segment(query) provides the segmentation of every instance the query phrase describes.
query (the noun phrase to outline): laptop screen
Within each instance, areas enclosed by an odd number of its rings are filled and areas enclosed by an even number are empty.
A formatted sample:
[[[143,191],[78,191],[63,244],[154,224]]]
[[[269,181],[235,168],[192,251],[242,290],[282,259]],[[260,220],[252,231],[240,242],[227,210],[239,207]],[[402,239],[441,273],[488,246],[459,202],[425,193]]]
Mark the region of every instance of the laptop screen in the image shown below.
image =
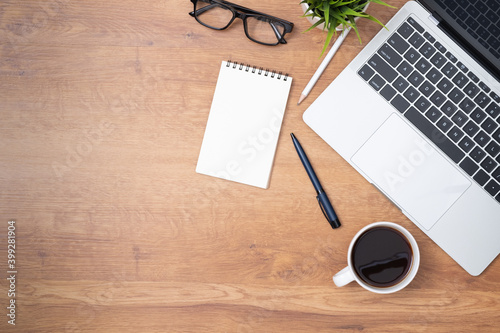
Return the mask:
[[[420,0],[421,3],[432,13],[434,17],[440,21],[440,27],[463,47],[472,56],[487,70],[500,81],[500,0]]]

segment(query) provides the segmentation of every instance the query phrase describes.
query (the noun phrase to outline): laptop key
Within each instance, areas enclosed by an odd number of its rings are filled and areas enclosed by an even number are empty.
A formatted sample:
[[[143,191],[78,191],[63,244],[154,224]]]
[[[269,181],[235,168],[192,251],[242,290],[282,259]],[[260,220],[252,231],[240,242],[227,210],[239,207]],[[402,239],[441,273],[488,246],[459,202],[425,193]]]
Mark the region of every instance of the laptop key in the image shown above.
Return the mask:
[[[452,64],[448,62],[441,70],[443,74],[444,74],[449,78],[451,79],[458,71],[458,68]]]
[[[487,146],[486,145],[490,140],[489,136],[483,131],[479,131],[479,133],[474,137],[474,141],[480,146],[483,147]]]
[[[469,80],[466,76],[466,75],[462,73],[458,73],[452,80],[458,87],[463,88],[469,81]]]
[[[441,68],[447,61],[443,54],[439,54],[441,53],[436,53],[431,59],[431,61],[437,68]]]
[[[444,53],[448,50],[441,44],[442,43],[437,42],[435,43],[434,44],[434,45],[439,52]]]
[[[479,127],[473,122],[470,119],[466,125],[465,125],[464,129],[467,134],[468,135],[472,137],[473,136],[479,131]]]
[[[469,70],[463,63],[459,61],[457,64],[457,66],[462,72],[467,73]]]
[[[366,81],[368,81],[373,75],[375,73],[373,69],[371,68],[366,64],[358,71],[358,74]]]
[[[473,176],[475,172],[479,169],[479,167],[473,160],[468,157],[466,157],[459,165],[468,175]]]
[[[409,63],[414,64],[421,56],[416,49],[412,48],[410,48],[404,55],[404,57]]]
[[[480,82],[479,81],[479,79],[474,73],[470,72],[467,74],[470,79],[476,83]]]
[[[488,93],[492,90],[483,82],[481,80],[478,84],[480,88],[484,90],[487,94]]]
[[[492,91],[490,94],[490,96],[493,100],[494,101],[497,103],[500,103],[500,96],[495,93]]]
[[[491,173],[498,165],[498,163],[494,161],[491,157],[488,156],[481,164],[481,166],[487,173]]]
[[[417,23],[416,20],[411,17],[410,16],[407,20],[407,22],[409,22],[415,29],[421,33],[423,33],[424,32],[424,28]]]
[[[479,88],[473,83],[471,82],[465,87],[464,91],[470,98],[474,98],[479,92]]]
[[[431,141],[456,163],[460,162],[466,154],[459,149],[451,140],[444,135],[428,120],[419,111],[412,107],[403,115],[415,126]]]
[[[405,92],[404,95],[405,98],[412,103],[416,101],[414,100],[417,100],[420,95],[420,94],[417,90],[410,86]]]
[[[427,32],[426,33],[425,31],[424,36],[430,43],[434,43],[436,41],[434,37]]]
[[[445,55],[452,63],[456,63],[457,62],[457,58],[451,53],[449,51],[445,53]]]
[[[445,94],[446,94],[453,88],[453,84],[446,78],[443,78],[438,84],[437,86],[439,90],[440,90]]]
[[[471,152],[470,154],[469,154],[472,159],[478,163],[479,163],[486,157],[486,153],[480,147],[476,146]]]
[[[425,42],[425,39],[420,35],[416,33],[412,35],[408,41],[413,47],[418,48]]]
[[[422,112],[428,111],[427,110],[431,105],[431,104],[426,98],[422,96],[415,102],[415,107]]]
[[[426,77],[428,79],[434,84],[436,84],[443,76],[443,74],[439,72],[436,68],[432,68],[427,74]]]
[[[449,101],[448,101],[441,107],[441,111],[443,111],[447,116],[451,117],[455,112],[458,108],[452,103]]]
[[[440,129],[445,133],[449,131],[453,124],[452,123],[447,117],[442,117],[437,123],[438,128]]]
[[[409,85],[409,84],[404,78],[400,77],[399,77],[392,83],[393,87],[401,93],[406,90],[406,89]]]
[[[459,146],[467,153],[473,148],[474,148],[475,145],[471,138],[470,138],[466,136],[460,141]]]
[[[420,73],[424,74],[428,72],[431,67],[431,65],[428,61],[423,58],[422,58],[417,62],[416,67],[420,72]]]
[[[369,65],[379,74],[386,80],[389,82],[391,82],[398,76],[397,72],[384,61],[379,55],[376,54],[372,56],[372,57],[368,62]]]
[[[446,97],[439,91],[436,91],[430,98],[430,99],[437,107],[441,107],[442,104],[446,101]]]
[[[419,50],[422,55],[428,59],[436,52],[436,50],[430,43],[426,42]]]
[[[496,119],[500,113],[500,106],[494,102],[493,102],[486,108],[486,112],[494,119]]]
[[[496,157],[500,151],[500,145],[498,145],[495,141],[491,141],[487,146],[485,149],[487,153],[489,153],[492,157]]]
[[[449,98],[456,104],[457,104],[463,99],[465,95],[457,88],[454,88],[448,95]]]
[[[442,116],[442,112],[438,110],[435,106],[432,106],[426,113],[427,118],[433,122],[435,122]]]
[[[484,187],[485,189],[490,195],[495,196],[500,190],[500,184],[493,180],[490,180]]]
[[[416,87],[420,86],[421,83],[425,80],[423,76],[416,71],[414,71],[408,78],[409,81],[412,85]]]
[[[411,73],[413,69],[409,63],[405,61],[404,61],[397,67],[397,71],[403,76],[406,77]]]
[[[389,85],[386,85],[380,92],[381,95],[388,101],[392,99],[396,93],[396,90]]]
[[[458,127],[454,126],[447,134],[449,138],[453,141],[457,143],[464,135],[464,134]]]
[[[498,125],[493,119],[489,118],[488,118],[481,124],[481,128],[490,134],[493,133],[498,126]]]
[[[411,36],[411,35],[414,31],[414,30],[408,23],[404,22],[398,30],[398,33],[406,39]]]
[[[471,115],[471,118],[478,124],[480,124],[486,117],[487,116],[485,112],[484,112],[478,108],[477,107]]]
[[[390,38],[388,39],[388,43],[398,52],[401,54],[403,54],[410,46],[400,35],[396,34],[392,34]]]
[[[453,117],[452,119],[454,123],[460,127],[462,127],[465,123],[468,120],[466,115],[461,111],[458,111]]]
[[[468,97],[464,98],[462,102],[460,103],[459,107],[464,111],[469,114],[476,106]]]
[[[378,91],[384,86],[385,82],[385,81],[380,75],[376,74],[369,82],[370,85],[377,91]]]
[[[391,104],[400,112],[403,113],[410,107],[410,103],[404,98],[400,95],[396,95],[392,101],[391,100]]]
[[[479,170],[473,177],[473,178],[478,184],[482,186],[486,184],[486,183],[489,179],[489,175],[484,171],[483,170]]]
[[[478,19],[478,21],[483,27],[487,27],[490,23],[490,22],[484,15],[480,15],[477,19]]]
[[[402,61],[402,57],[388,44],[386,43],[379,49],[378,54],[392,66],[395,67]]]
[[[434,92],[435,88],[434,86],[429,83],[431,82],[425,81],[424,82],[419,88],[419,91],[427,97],[428,97]]]

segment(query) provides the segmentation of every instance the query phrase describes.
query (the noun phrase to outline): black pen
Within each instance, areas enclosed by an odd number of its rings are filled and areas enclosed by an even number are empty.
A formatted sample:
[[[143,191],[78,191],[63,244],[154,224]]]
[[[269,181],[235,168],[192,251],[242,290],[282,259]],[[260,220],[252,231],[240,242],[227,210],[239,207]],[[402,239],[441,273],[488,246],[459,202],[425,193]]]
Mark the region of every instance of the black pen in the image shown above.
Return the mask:
[[[333,208],[316,175],[304,151],[299,142],[293,133],[291,133],[292,140],[296,149],[300,159],[305,168],[308,175],[312,182],[315,189],[317,193],[317,199],[321,209],[326,218],[330,224],[333,229],[337,228],[341,226],[340,222]]]

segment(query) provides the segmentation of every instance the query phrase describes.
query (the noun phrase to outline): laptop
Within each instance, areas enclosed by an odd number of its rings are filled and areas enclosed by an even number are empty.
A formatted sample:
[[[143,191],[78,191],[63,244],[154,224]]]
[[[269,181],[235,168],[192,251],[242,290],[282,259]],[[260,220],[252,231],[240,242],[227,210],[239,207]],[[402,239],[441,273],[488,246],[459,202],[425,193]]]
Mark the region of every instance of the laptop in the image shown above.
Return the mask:
[[[482,273],[500,252],[500,0],[422,0],[407,2],[390,21],[328,87],[303,114],[304,121],[340,155],[399,208],[402,212],[470,274],[476,276]]]

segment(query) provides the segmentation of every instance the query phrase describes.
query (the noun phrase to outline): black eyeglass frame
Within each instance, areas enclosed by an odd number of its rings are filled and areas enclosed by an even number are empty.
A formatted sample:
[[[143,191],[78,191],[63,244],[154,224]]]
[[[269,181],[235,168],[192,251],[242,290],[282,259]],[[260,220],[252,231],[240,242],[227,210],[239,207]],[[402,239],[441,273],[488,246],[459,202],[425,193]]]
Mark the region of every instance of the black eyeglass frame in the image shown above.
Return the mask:
[[[287,42],[284,38],[285,34],[292,31],[294,24],[288,21],[269,15],[223,0],[213,0],[209,3],[215,3],[229,10],[233,13],[233,16],[226,26],[218,28],[208,25],[199,20],[197,16],[198,15],[211,8],[205,9],[210,6],[207,6],[197,10],[196,7],[197,0],[191,0],[194,6],[194,10],[188,14],[195,18],[197,22],[209,28],[216,30],[223,30],[229,27],[233,23],[236,18],[240,18],[243,22],[245,34],[247,38],[259,44],[272,46],[280,44],[286,44]],[[256,40],[249,35],[246,21],[248,17],[260,18],[264,18],[281,25],[284,27],[283,34],[280,33],[272,23],[271,25],[277,38],[277,43],[267,43]]]

